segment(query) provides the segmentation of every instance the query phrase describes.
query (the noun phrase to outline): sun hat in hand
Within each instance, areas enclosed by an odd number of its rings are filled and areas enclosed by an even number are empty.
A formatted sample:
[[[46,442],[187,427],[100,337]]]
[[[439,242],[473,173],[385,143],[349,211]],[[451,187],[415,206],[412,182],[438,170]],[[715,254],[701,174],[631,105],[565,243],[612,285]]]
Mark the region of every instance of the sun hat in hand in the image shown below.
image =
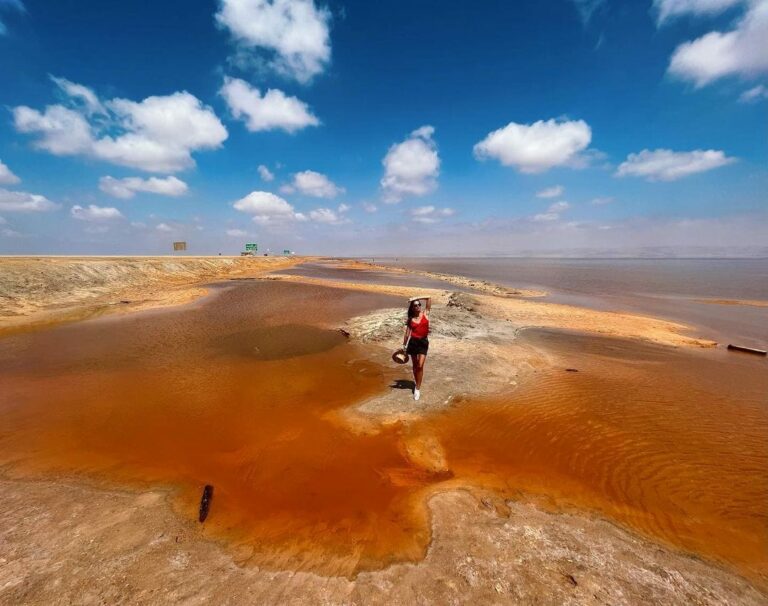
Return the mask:
[[[409,356],[403,348],[396,350],[392,355],[392,359],[395,363],[400,364],[406,364],[409,360]]]

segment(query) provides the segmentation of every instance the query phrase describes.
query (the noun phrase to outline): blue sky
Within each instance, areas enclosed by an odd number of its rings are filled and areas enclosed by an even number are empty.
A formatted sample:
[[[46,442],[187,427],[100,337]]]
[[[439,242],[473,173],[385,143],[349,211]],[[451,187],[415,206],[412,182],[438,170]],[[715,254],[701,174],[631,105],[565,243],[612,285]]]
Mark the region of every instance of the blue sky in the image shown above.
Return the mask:
[[[311,0],[240,0],[112,3],[0,0],[0,253],[153,254],[169,252],[171,240],[187,239],[194,254],[236,253],[247,240],[266,248],[323,254],[569,254],[581,250],[623,251],[649,247],[684,251],[696,247],[736,253],[768,246],[768,52],[768,0],[651,0],[647,2],[553,0],[522,2],[315,2]]]

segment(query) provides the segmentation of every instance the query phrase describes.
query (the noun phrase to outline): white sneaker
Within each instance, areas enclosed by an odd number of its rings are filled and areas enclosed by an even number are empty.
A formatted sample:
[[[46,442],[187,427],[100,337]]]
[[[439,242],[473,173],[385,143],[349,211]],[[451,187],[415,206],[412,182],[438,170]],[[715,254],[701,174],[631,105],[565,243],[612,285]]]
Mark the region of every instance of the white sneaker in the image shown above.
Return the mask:
[[[415,389],[414,392],[414,400],[417,401],[420,399],[420,391],[419,389]]]

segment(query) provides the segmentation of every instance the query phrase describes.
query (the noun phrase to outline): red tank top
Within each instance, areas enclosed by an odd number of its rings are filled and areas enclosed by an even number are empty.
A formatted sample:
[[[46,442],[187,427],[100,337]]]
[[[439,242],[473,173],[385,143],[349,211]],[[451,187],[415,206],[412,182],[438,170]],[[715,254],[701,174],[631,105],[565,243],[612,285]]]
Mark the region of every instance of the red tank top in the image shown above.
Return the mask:
[[[419,323],[413,319],[409,320],[409,325],[411,329],[411,337],[414,338],[422,339],[427,337],[429,333],[429,321],[428,316],[424,315]]]

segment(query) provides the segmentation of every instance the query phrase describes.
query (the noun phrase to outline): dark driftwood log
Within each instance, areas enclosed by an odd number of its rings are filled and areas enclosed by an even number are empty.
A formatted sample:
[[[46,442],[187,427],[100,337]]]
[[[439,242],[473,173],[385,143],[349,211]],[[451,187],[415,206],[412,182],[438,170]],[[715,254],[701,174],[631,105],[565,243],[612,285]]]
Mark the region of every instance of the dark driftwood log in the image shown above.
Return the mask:
[[[753,354],[758,355],[766,356],[768,353],[764,350],[763,350],[730,344],[727,347],[728,350],[732,350],[744,352]]]
[[[202,495],[200,503],[199,512],[199,522],[204,522],[208,515],[211,502],[213,494],[213,485],[205,485]]]

